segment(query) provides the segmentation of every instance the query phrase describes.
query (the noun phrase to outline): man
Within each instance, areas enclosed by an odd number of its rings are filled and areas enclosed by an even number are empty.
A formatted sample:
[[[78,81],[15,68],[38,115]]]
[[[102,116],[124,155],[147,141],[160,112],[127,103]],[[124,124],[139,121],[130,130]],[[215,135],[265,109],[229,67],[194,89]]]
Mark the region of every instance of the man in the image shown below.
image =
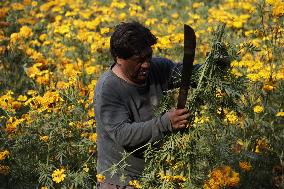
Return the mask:
[[[157,141],[161,139],[168,133],[185,127],[188,122],[189,113],[187,109],[173,109],[159,116],[154,116],[154,109],[157,105],[164,91],[175,87],[173,80],[175,73],[180,72],[182,64],[176,64],[167,59],[161,58],[152,58],[152,45],[157,44],[157,38],[146,28],[135,21],[130,23],[122,23],[116,27],[110,41],[110,47],[114,62],[110,69],[102,75],[96,85],[94,103],[95,101],[95,114],[97,133],[97,148],[98,152],[97,165],[97,171],[105,176],[105,182],[98,184],[98,188],[129,188],[128,184],[130,180],[137,178],[142,173],[145,163],[143,156],[143,149],[140,149],[143,145]],[[121,161],[123,152],[125,152],[133,152],[126,160],[127,165],[123,170],[119,170],[111,177],[110,168]],[[120,180],[121,174],[125,175],[125,182]]]

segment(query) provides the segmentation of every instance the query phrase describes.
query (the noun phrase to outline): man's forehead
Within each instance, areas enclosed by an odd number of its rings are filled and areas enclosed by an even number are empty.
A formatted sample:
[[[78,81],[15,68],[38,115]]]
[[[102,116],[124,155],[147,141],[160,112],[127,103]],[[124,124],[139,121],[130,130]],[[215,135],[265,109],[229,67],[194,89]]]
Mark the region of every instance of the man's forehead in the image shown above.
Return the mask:
[[[152,48],[150,47],[143,49],[139,54],[135,55],[134,56],[138,58],[148,58],[152,56]]]

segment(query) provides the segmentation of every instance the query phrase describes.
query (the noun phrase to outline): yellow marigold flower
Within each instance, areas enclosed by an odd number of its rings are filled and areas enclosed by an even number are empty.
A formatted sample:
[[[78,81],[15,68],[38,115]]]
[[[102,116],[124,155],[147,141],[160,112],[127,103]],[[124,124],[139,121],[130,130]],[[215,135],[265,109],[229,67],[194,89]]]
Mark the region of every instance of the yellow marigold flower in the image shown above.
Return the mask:
[[[3,165],[0,164],[0,174],[7,175],[9,174],[10,170],[11,169],[7,166]]]
[[[89,136],[89,140],[93,141],[91,142],[96,142],[97,138],[97,134],[95,133],[91,133]]]
[[[31,2],[31,0],[23,0],[23,4],[25,5],[29,5]]]
[[[40,136],[40,140],[46,142],[49,140],[49,136]]]
[[[232,112],[227,113],[225,119],[226,121],[232,124],[236,124],[238,122],[238,118],[235,112],[234,111],[230,111]]]
[[[55,169],[57,170],[53,171],[52,176],[52,180],[57,183],[59,183],[63,181],[66,176],[67,175],[63,173],[65,172],[64,168],[60,168],[62,169]]]
[[[100,33],[103,34],[109,33],[110,29],[105,27],[104,27],[100,29]]]
[[[267,92],[273,90],[275,88],[272,86],[267,84],[265,85],[264,85],[262,89]]]
[[[0,55],[4,53],[6,48],[5,46],[0,46]],[[1,39],[0,38],[0,40],[1,40]]]
[[[273,5],[279,2],[281,0],[266,0],[265,2],[270,5]]]
[[[222,112],[222,108],[220,106],[216,111],[217,114],[221,114]]]
[[[216,170],[213,171],[210,176],[213,180],[214,179],[215,182],[217,183],[221,183],[222,182],[223,174],[221,170],[216,169]]]
[[[250,171],[252,168],[251,164],[249,162],[243,161],[244,162],[239,162],[239,164],[240,168],[244,170],[245,171]]]
[[[126,16],[127,16],[126,13],[120,13],[118,17],[120,21],[121,20],[125,20]]]
[[[33,1],[31,5],[34,7],[38,5],[38,2],[37,1]]]
[[[226,94],[224,93],[223,93],[219,88],[216,92],[215,96],[218,98],[220,98]]]
[[[70,85],[70,84],[63,81],[59,81],[58,83],[57,81],[56,87],[59,89],[65,89],[69,87]]]
[[[243,26],[243,22],[238,20],[237,21],[233,21],[233,23],[232,21],[233,27],[238,28],[242,28]]]
[[[17,43],[19,41],[21,37],[20,37],[19,33],[12,33],[10,36],[10,43],[13,44]]]
[[[92,118],[95,116],[94,111],[93,109],[89,109],[88,111],[88,115],[91,119]]]
[[[24,10],[25,6],[23,4],[19,3],[14,3],[11,5],[13,10]]]
[[[203,2],[196,2],[192,4],[192,8],[196,9],[205,5],[204,4]]]
[[[47,39],[48,35],[46,34],[41,34],[39,38],[39,40],[43,42],[44,41]]]
[[[86,73],[89,75],[96,73],[98,73],[99,69],[100,70],[98,66],[89,66],[87,67],[86,68]]]
[[[175,13],[171,14],[171,17],[175,19],[177,19],[179,15],[177,14],[179,13]]]
[[[113,8],[123,9],[126,5],[126,3],[122,1],[123,2],[113,1],[112,2],[110,7]]]
[[[256,151],[260,152],[262,150],[270,148],[269,147],[269,143],[268,145],[269,141],[265,138],[260,138],[262,139],[258,139],[256,142],[256,148],[255,152],[258,152]]]
[[[5,151],[0,151],[0,161],[4,160],[5,158],[9,156],[9,154],[10,154],[8,150],[3,150]]]
[[[22,123],[22,122],[26,120],[22,119],[19,119],[12,117],[10,117],[6,124],[6,129],[5,127],[6,132],[10,134],[11,133],[15,132],[18,125]]]
[[[7,12],[10,10],[6,7],[2,8],[0,8],[0,19],[3,18],[5,18],[7,14]]]
[[[279,17],[284,15],[284,2],[279,2],[275,4],[272,10],[272,15],[276,17]]]
[[[104,182],[105,178],[105,176],[101,174],[97,174],[96,177],[98,182]]]
[[[173,176],[173,177],[176,182],[185,182],[186,180],[187,179],[183,176],[179,175],[177,175]]]
[[[83,170],[86,172],[89,172],[89,169],[87,164],[84,164]]]
[[[27,38],[33,35],[32,29],[27,26],[22,26],[19,33],[22,37]]]
[[[254,107],[254,111],[255,113],[259,113],[263,112],[263,107],[258,105]]]
[[[233,187],[237,185],[240,181],[239,173],[238,173],[234,171],[233,170],[231,174],[232,176],[228,178],[227,185],[228,186]]]
[[[22,103],[17,101],[15,101],[13,102],[12,103],[13,110],[14,108],[15,110],[20,108],[22,105]]]
[[[39,189],[48,189],[48,187],[44,186]]]
[[[25,102],[27,100],[27,96],[23,95],[20,95],[17,99],[18,101]]]
[[[222,166],[224,167],[216,168],[209,174],[209,178],[204,185],[203,188],[210,189],[220,189],[229,186],[233,187],[234,186],[235,186],[240,182],[239,173],[235,172],[230,166]]]
[[[275,115],[278,117],[283,117],[284,116],[284,112],[280,111],[282,112],[279,112]]]
[[[131,180],[129,183],[129,185],[135,187],[133,188],[141,189],[142,187],[142,185],[136,180]]]
[[[28,90],[27,92],[27,96],[28,95],[34,96],[37,95],[37,91],[33,90]]]

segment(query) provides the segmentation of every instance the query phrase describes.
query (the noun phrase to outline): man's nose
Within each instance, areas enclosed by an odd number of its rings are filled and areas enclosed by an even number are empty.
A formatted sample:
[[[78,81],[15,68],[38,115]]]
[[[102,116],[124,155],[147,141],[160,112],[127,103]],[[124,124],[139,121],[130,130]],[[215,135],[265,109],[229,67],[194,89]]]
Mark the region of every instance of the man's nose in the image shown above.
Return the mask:
[[[147,60],[143,62],[141,66],[141,68],[145,69],[149,69],[150,67],[150,62]]]

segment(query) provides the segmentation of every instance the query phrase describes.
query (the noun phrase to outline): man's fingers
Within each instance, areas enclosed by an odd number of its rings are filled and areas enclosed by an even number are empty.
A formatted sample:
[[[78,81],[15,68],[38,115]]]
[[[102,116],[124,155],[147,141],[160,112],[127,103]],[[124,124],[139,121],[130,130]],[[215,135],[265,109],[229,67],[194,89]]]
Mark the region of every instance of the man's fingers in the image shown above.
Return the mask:
[[[189,118],[190,114],[189,113],[179,116],[177,116],[174,120],[174,122],[179,122],[185,120],[187,120]]]
[[[188,113],[188,109],[184,108],[185,109],[177,109],[176,111],[176,115],[180,116],[181,115]]]
[[[179,121],[179,124],[187,124],[189,122],[186,120],[181,120],[183,121]]]
[[[179,127],[177,128],[181,129],[186,127],[186,124],[179,124]]]

